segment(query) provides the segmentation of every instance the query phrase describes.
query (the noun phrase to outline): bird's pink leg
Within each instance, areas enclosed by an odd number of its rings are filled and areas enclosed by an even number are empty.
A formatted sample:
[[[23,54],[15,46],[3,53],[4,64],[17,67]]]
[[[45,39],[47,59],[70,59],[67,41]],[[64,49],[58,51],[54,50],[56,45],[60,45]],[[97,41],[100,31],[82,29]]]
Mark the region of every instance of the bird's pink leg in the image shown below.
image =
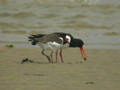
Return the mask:
[[[56,54],[56,63],[57,63],[58,51],[57,49]]]
[[[60,48],[60,54],[61,62],[63,63],[62,51],[62,48]]]

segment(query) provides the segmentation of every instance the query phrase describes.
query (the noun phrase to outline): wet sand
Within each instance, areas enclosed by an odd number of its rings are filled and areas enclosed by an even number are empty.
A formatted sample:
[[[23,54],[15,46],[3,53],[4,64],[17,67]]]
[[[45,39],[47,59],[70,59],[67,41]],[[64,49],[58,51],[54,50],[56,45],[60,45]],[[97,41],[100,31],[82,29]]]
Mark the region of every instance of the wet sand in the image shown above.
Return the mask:
[[[81,57],[79,49],[66,49],[63,51],[64,55],[64,63],[60,63],[60,59],[58,63],[50,64],[45,57],[41,56],[40,49],[36,48],[17,48],[13,47],[15,48],[8,48],[0,49],[0,90],[119,90],[120,88],[120,69],[119,71],[120,65],[120,50],[110,50],[94,49],[90,49],[86,50],[87,55],[89,59],[85,62],[81,63]],[[28,58],[35,61],[33,62],[35,63],[27,63],[21,64],[21,62],[23,58]]]

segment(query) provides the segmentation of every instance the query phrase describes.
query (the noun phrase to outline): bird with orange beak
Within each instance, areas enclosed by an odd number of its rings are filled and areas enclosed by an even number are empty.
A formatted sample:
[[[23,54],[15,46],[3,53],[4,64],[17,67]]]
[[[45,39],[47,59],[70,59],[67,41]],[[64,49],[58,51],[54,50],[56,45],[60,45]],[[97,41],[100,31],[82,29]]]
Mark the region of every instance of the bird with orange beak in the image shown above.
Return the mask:
[[[85,52],[83,48],[84,42],[80,39],[74,38],[71,34],[67,33],[59,32],[54,32],[56,33],[51,33],[54,35],[60,37],[61,40],[62,38],[63,44],[62,42],[63,47],[65,44],[65,47],[67,43],[68,44],[70,45],[67,47],[74,48],[80,48],[81,53],[84,60],[86,61],[87,60]],[[34,39],[39,39],[44,37],[48,35],[46,34],[36,34],[38,35],[33,35],[29,37],[30,40],[28,41],[32,41],[32,45],[36,45],[38,42]],[[62,46],[60,49],[60,53],[59,54],[62,62],[63,62],[62,53]],[[58,51],[58,50],[56,50],[56,61],[57,63]]]
[[[81,53],[84,60],[86,61],[87,59],[86,54],[83,48],[84,43],[81,39],[71,38],[71,41],[69,47],[76,48],[80,48]]]
[[[85,51],[83,47],[84,43],[81,39],[74,38],[71,34],[67,33],[59,32],[55,32],[55,34],[63,38],[64,38],[63,43],[63,45],[67,43],[65,42],[69,42],[69,47],[72,48],[80,48],[80,49],[82,56],[82,57],[84,60],[85,62],[87,59],[87,57]],[[66,35],[70,36],[67,38],[65,38]],[[56,53],[57,53],[57,52],[56,51]],[[57,55],[56,56],[57,58]]]

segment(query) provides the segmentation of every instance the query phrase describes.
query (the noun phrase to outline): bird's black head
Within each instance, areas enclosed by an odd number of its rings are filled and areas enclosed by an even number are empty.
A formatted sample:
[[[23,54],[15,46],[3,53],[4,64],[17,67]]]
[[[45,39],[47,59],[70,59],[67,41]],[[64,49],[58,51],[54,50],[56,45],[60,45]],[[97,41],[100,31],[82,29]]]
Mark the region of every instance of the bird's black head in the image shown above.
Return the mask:
[[[69,47],[77,48],[75,47],[80,48],[81,53],[84,60],[88,59],[86,57],[86,56],[85,52],[83,48],[84,42],[80,39],[74,39],[76,38],[72,39],[70,45],[69,43]]]
[[[72,48],[77,47],[78,47],[82,48],[84,44],[84,42],[80,39],[72,39],[70,43],[69,47],[74,47]]]
[[[70,34],[68,33],[58,32],[53,33],[57,35],[58,35],[58,36],[63,38],[63,44],[64,44],[68,43],[66,41],[67,39],[69,44],[73,38],[74,37]]]

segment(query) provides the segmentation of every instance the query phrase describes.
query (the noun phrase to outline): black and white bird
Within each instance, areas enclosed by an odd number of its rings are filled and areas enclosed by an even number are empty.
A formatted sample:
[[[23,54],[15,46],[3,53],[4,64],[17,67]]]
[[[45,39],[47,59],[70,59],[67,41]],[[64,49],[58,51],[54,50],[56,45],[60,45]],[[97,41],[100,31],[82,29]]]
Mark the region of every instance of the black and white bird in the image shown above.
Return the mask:
[[[70,34],[69,33],[65,33],[57,32],[56,34],[64,38],[66,35],[69,35],[70,37],[69,47],[72,48],[80,48],[81,53],[84,60],[85,60],[86,62],[87,58],[85,51],[83,47],[84,43],[83,40],[75,38]],[[66,43],[64,39],[63,43],[64,41],[64,45]]]
[[[85,60],[86,62],[87,58],[85,51],[83,47],[84,43],[81,39],[73,38],[72,38],[70,43],[69,46],[69,47],[74,48],[80,48],[81,53],[84,60]]]
[[[41,54],[42,52],[42,55],[46,56],[49,62],[52,63],[53,63],[53,58],[52,60],[53,54],[54,53],[56,52],[56,61],[57,63],[58,50],[60,50],[60,53],[59,53],[61,60],[62,63],[63,61],[62,53],[62,49],[64,46],[68,47],[71,41],[72,36],[70,34],[60,33],[53,33],[51,34],[42,34],[32,35],[28,37],[30,42],[31,41],[32,41],[32,45],[34,45],[38,44],[42,49]],[[47,49],[51,50],[50,56],[45,53],[46,50],[49,50]]]
[[[32,41],[32,45],[36,45],[37,43],[41,43],[41,39],[44,38],[48,37],[50,39],[49,41],[48,39],[46,44],[42,44],[42,46],[46,46],[46,45],[50,43],[48,42],[53,42],[55,46],[55,43],[59,44],[58,48],[57,46],[56,48],[57,44],[55,47],[52,46],[54,49],[55,50],[51,49],[52,53],[51,51],[51,58],[54,51],[55,53],[56,51],[56,61],[57,63],[58,50],[60,50],[60,53],[59,53],[61,60],[61,62],[63,62],[62,53],[62,49],[64,46],[72,48],[80,48],[81,53],[84,60],[88,59],[86,57],[86,56],[85,52],[83,48],[84,42],[80,39],[74,38],[71,34],[67,33],[59,32],[54,32],[56,33],[48,34],[41,34],[33,35],[29,37],[30,41]],[[48,59],[50,63],[50,59],[49,56],[48,56],[43,53],[45,49],[46,48],[43,48],[42,52],[43,56],[44,54]],[[53,35],[52,37],[50,36]],[[55,39],[56,38],[58,39]],[[60,41],[62,42],[59,42]],[[41,44],[40,45],[41,47]]]

